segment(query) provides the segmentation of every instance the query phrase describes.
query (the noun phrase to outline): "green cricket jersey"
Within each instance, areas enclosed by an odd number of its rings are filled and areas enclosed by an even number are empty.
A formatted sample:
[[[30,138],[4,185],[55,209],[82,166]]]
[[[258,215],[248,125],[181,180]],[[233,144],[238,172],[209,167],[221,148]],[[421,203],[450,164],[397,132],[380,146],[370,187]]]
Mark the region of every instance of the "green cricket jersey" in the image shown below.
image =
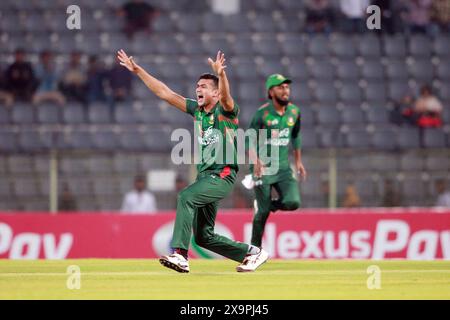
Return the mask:
[[[292,142],[294,149],[301,149],[301,136],[300,132],[301,122],[301,113],[298,107],[291,103],[287,106],[284,114],[280,115],[276,111],[272,101],[270,101],[260,107],[253,117],[249,128],[255,129],[258,135],[256,141],[254,139],[249,141],[248,147],[257,150],[258,157],[261,159],[261,155],[266,155],[272,160],[265,165],[267,166],[278,167],[281,172],[290,169],[289,156],[289,143]],[[264,141],[259,141],[259,129],[267,129],[264,136]],[[278,146],[278,157],[271,158],[273,146]],[[253,173],[253,166],[250,166],[250,169]],[[275,179],[269,179],[271,181]]]
[[[238,119],[239,107],[235,102],[233,111],[229,112],[225,110],[219,101],[209,113],[204,111],[194,99],[186,99],[186,112],[190,114],[194,117],[195,125],[195,139],[197,139],[199,153],[198,156],[200,160],[197,166],[198,174],[207,170],[218,171],[222,171],[224,167],[229,167],[233,170],[238,171],[236,148],[237,150],[236,132],[238,125]]]

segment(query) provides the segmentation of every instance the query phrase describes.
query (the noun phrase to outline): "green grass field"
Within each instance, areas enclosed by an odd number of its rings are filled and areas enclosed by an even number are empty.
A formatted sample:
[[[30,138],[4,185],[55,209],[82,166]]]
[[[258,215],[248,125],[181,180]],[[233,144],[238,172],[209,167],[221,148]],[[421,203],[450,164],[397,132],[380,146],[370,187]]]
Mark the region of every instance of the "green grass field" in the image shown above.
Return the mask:
[[[242,274],[234,272],[236,263],[229,260],[190,260],[191,274],[180,274],[162,267],[157,260],[96,260],[28,261],[0,260],[0,299],[188,299],[329,299],[450,299],[450,261],[417,262],[409,261],[386,261],[270,260],[256,272]],[[368,290],[367,285],[367,267],[376,264],[381,270],[381,289]],[[81,289],[69,290],[66,284],[69,276],[66,272],[68,265],[78,265],[81,271]]]

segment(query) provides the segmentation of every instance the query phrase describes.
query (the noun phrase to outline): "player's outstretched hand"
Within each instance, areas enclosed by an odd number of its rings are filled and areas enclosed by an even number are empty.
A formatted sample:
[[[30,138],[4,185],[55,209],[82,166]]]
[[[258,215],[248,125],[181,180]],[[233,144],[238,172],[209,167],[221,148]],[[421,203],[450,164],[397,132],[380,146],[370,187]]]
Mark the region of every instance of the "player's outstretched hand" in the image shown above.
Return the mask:
[[[117,52],[117,57],[119,61],[120,65],[124,66],[125,67],[130,71],[136,73],[138,69],[138,66],[134,61],[132,56],[128,57],[126,53],[122,49]]]
[[[214,61],[210,58],[208,58],[208,62],[216,75],[219,76],[221,76],[222,75],[224,70],[226,67],[225,62],[226,60],[223,53],[220,51],[218,51],[216,58],[216,60]]]

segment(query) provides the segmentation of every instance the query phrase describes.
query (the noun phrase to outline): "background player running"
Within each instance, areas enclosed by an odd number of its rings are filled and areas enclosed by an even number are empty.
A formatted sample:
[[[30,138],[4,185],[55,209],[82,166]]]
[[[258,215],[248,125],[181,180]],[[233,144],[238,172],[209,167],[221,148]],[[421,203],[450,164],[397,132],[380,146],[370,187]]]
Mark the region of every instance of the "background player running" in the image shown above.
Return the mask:
[[[267,220],[271,212],[278,210],[296,210],[300,205],[300,199],[298,183],[291,169],[289,161],[289,143],[292,142],[294,148],[295,166],[297,172],[302,178],[306,178],[307,173],[302,162],[301,153],[301,136],[300,132],[301,122],[301,116],[299,108],[290,102],[290,80],[279,74],[275,74],[268,77],[265,84],[269,101],[260,107],[253,117],[249,127],[258,131],[266,128],[265,142],[258,141],[259,135],[249,143],[249,155],[255,164],[250,166],[253,176],[253,180],[258,182],[254,185],[255,198],[255,212],[253,223],[251,244],[261,248],[264,230]],[[266,152],[271,163],[263,163],[260,156]],[[280,198],[272,200],[271,193],[274,187]],[[272,148],[278,147],[278,157],[271,156]],[[267,167],[278,168],[277,172],[268,172]]]

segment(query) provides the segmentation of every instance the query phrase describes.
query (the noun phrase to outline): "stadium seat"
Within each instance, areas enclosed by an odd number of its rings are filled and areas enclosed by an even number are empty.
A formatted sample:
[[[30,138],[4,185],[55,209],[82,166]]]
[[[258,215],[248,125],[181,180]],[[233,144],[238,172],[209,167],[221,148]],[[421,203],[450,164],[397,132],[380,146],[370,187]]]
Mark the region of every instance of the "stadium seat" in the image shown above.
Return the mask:
[[[408,72],[405,61],[403,60],[393,59],[391,59],[387,61],[386,68],[386,74],[389,79],[390,80],[403,81],[407,81],[408,77],[409,77]]]
[[[136,115],[135,109],[132,105],[128,104],[117,104],[114,110],[114,115],[115,121],[119,124],[132,124],[137,123],[138,119]]]
[[[84,158],[69,157],[65,157],[63,156],[60,160],[59,162],[60,166],[59,165],[62,175],[70,177],[70,176],[79,177],[85,175],[87,175],[89,172],[86,159]]]
[[[275,59],[277,60],[266,60],[261,64],[260,64],[258,69],[260,74],[264,79],[268,77],[268,76],[272,74],[279,73],[284,75],[286,74],[285,70],[285,66],[281,63],[280,59]]]
[[[336,36],[338,37],[333,37],[330,43],[332,53],[339,58],[349,59],[353,59],[355,58],[357,54],[357,50],[354,42],[352,38],[350,37],[340,36]]]
[[[66,136],[67,143],[70,148],[77,149],[89,149],[93,147],[92,139],[90,133],[86,131],[80,131],[76,131],[68,132]]]
[[[362,101],[363,99],[361,90],[359,86],[355,83],[344,83],[340,89],[339,88],[340,101],[346,105],[359,105]]]
[[[5,107],[1,105],[0,106],[0,124],[4,125],[5,124],[9,124],[10,122],[10,115],[9,110]]]
[[[397,141],[399,148],[404,149],[415,149],[420,148],[421,144],[420,141],[420,136],[419,129],[415,128],[414,128],[403,127],[398,130],[396,135]]]
[[[81,124],[86,123],[86,119],[84,107],[81,104],[77,103],[69,103],[62,109],[63,115],[62,113],[63,122],[67,124]]]
[[[225,16],[224,19],[224,25],[225,29],[227,32],[235,34],[244,33],[250,32],[251,30],[250,24],[245,14],[241,13],[237,13],[239,14],[234,14]]]
[[[410,66],[409,67],[409,71],[411,76],[417,81],[422,84],[429,83],[433,80],[434,76],[434,67],[431,61],[427,59],[425,60],[414,60]]]
[[[338,130],[340,129],[331,129],[328,127],[319,127],[318,131],[317,131],[319,135],[319,146],[322,148],[339,148],[344,146],[344,138],[343,134]]]
[[[157,43],[157,50],[158,54],[162,55],[165,57],[171,56],[175,56],[175,58],[180,55],[182,51],[180,45],[176,39],[164,37],[160,37]],[[179,71],[183,70],[184,69],[180,68]]]
[[[112,157],[100,155],[99,156],[95,155],[92,155],[92,156],[88,158],[88,163],[87,161],[88,168],[91,173],[98,173],[102,174],[111,175],[113,171],[113,162],[111,158]]]
[[[21,151],[26,152],[38,152],[43,151],[50,146],[44,144],[38,131],[24,130],[18,133],[18,144]]]
[[[396,149],[397,145],[395,139],[394,140],[395,135],[393,131],[387,130],[377,130],[372,134],[371,141],[371,145],[377,150],[392,151]]]
[[[345,147],[355,149],[371,149],[371,138],[369,133],[365,130],[349,130],[345,135]]]
[[[326,103],[330,103],[335,104],[338,99],[338,94],[336,89],[332,83],[324,82],[317,86],[314,91],[315,92],[315,96],[318,102],[323,104]]]
[[[121,150],[128,151],[141,151],[143,150],[145,145],[143,139],[143,134],[137,130],[129,130],[121,132],[118,136],[118,140],[119,146]]]
[[[117,150],[118,145],[116,133],[111,130],[103,130],[101,131],[96,131],[91,134],[93,146],[98,149],[104,151],[113,151]]]
[[[409,39],[409,53],[412,57],[417,58],[425,58],[430,59],[432,51],[432,43],[430,37],[428,37],[421,35],[412,35]]]
[[[444,33],[444,34],[437,35],[434,39],[433,47],[434,51],[435,54],[440,58],[445,58],[443,57],[449,58],[450,56],[450,37],[449,35]]]
[[[267,58],[270,57],[270,58],[274,58],[279,57],[282,53],[280,48],[277,44],[277,42],[271,39],[262,38],[264,39],[255,40],[253,43],[253,50],[259,55],[261,55]]]
[[[345,106],[341,112],[341,116],[342,122],[344,124],[356,125],[363,124],[365,123],[365,115],[363,110],[358,107],[352,106],[347,106],[346,108]]]
[[[16,140],[16,134],[13,132],[0,132],[0,153],[11,153],[16,152],[18,148]]]
[[[384,53],[389,57],[393,57],[397,58],[402,59],[407,55],[406,43],[404,37],[400,35],[396,35],[394,36],[385,36],[383,40],[384,48]]]
[[[302,149],[311,149],[319,147],[319,145],[316,133],[315,134],[314,130],[307,130],[303,129],[301,130],[302,144]]]
[[[37,121],[43,124],[57,124],[61,122],[60,115],[60,110],[62,107],[52,104],[43,104],[38,106],[37,111]]]
[[[365,99],[369,104],[370,105],[383,105],[386,103],[387,99],[387,92],[385,84],[383,82],[379,83],[373,83],[369,82],[364,88],[365,95]]]
[[[294,34],[288,33],[290,34],[285,34],[280,37],[280,46],[282,51],[284,55],[292,57],[296,60],[300,57],[304,57],[306,54],[306,44],[304,38],[299,34]]]
[[[382,82],[384,79],[384,70],[382,64],[378,61],[370,61],[370,60],[364,62],[361,67],[361,74],[364,79],[368,81],[374,80],[375,81]]]
[[[389,123],[389,116],[390,118],[389,112],[384,106],[378,107],[374,105],[369,107],[366,112],[367,121],[368,123],[377,124],[384,124]]]
[[[196,13],[183,13],[185,14],[181,15],[175,20],[178,32],[187,33],[197,33],[202,32],[202,24],[201,15]]]
[[[309,41],[308,48],[307,46],[308,50],[309,55],[310,55],[319,59],[321,59],[318,57],[326,57],[330,55],[329,44],[329,40],[327,37],[320,35],[314,35]]]
[[[450,168],[450,164],[449,157],[447,154],[443,153],[431,153],[426,156],[425,161],[425,168],[428,172],[437,171],[447,172]]]
[[[450,59],[448,60],[441,61],[437,66],[436,69],[436,74],[437,76],[441,81],[450,82]]]
[[[295,62],[291,62],[287,68],[287,76],[291,78],[292,78],[293,81],[297,80],[297,81],[301,82],[309,79],[309,73],[308,69],[306,65],[303,61],[293,61]]]
[[[308,65],[309,69],[309,74],[311,74],[315,79],[319,81],[324,80],[330,81],[334,79],[335,77],[335,67],[329,62],[320,60]]]
[[[406,152],[400,156],[400,170],[405,171],[416,172],[420,172],[423,170],[424,166],[424,160],[423,156],[419,153],[415,152]]]
[[[257,73],[255,72],[257,68],[255,63],[247,61],[245,62],[234,61],[233,63],[232,61],[232,67],[234,71],[234,74],[238,79],[243,80],[251,80],[256,81]]]
[[[389,82],[388,87],[388,96],[390,100],[395,101],[399,101],[407,94],[411,94],[411,90],[407,83],[401,81],[398,81],[394,82]]]
[[[111,123],[112,121],[111,116],[112,116],[110,108],[105,104],[101,103],[94,103],[89,106],[88,113],[88,118],[90,123]]]
[[[349,61],[343,60],[345,61],[339,61],[336,66],[336,73],[338,78],[343,81],[348,81],[346,80],[354,81],[359,80],[360,74],[359,68],[353,60],[347,60]]]
[[[169,152],[172,148],[171,136],[166,130],[160,129],[150,129],[143,133],[143,139],[146,150],[152,152]]]
[[[34,118],[34,109],[31,105],[25,104],[18,104],[13,106],[12,111],[11,117],[13,122],[17,124],[30,124],[34,123],[35,119]]]
[[[152,27],[153,31],[159,34],[169,34],[173,33],[176,29],[176,27],[170,18],[167,14],[163,13],[155,17],[152,23]]]
[[[333,106],[328,107],[322,106],[315,108],[317,124],[324,125],[331,127],[339,127],[339,126],[341,122],[341,113]]]
[[[224,15],[207,12],[203,14],[201,24],[202,22],[202,29],[204,32],[211,33],[222,32],[223,30],[224,20],[223,16]]]
[[[380,58],[381,54],[381,47],[379,38],[376,36],[366,35],[361,37],[360,37],[357,42],[358,46],[359,54],[364,58],[367,60],[377,60]]]
[[[251,27],[254,32],[265,33],[272,33],[276,32],[277,29],[271,13],[266,14],[264,13],[260,13],[255,16],[253,20],[251,20]]]
[[[428,148],[445,148],[446,146],[446,137],[444,131],[440,129],[425,129],[423,132],[423,147]]]

